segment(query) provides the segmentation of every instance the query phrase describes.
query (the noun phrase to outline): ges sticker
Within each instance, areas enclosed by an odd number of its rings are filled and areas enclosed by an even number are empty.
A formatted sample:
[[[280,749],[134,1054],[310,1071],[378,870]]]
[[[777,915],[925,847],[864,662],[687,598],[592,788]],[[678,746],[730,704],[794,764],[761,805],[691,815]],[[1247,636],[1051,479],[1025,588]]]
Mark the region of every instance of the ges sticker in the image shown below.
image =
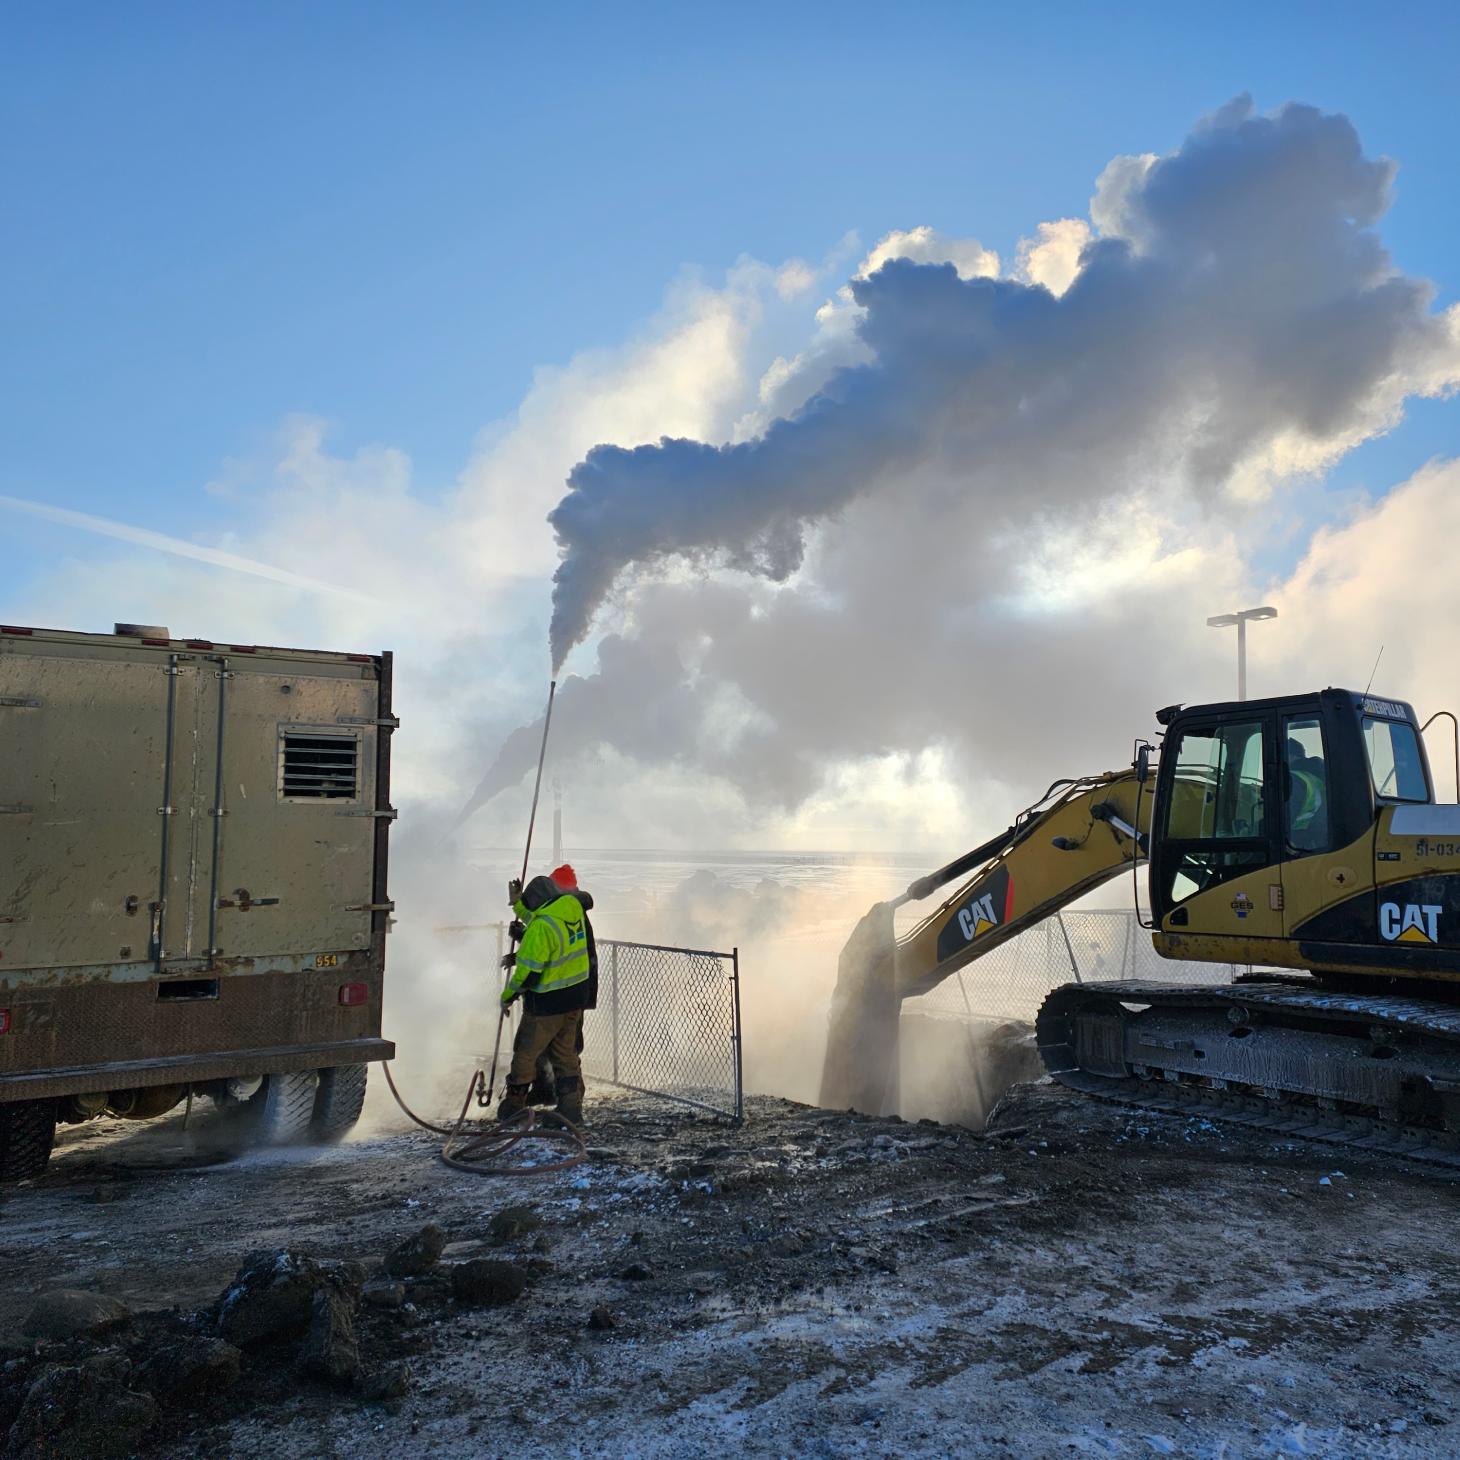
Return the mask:
[[[1388,941],[1433,944],[1438,942],[1438,918],[1443,909],[1441,905],[1422,905],[1387,902],[1380,905],[1379,918],[1381,936]]]

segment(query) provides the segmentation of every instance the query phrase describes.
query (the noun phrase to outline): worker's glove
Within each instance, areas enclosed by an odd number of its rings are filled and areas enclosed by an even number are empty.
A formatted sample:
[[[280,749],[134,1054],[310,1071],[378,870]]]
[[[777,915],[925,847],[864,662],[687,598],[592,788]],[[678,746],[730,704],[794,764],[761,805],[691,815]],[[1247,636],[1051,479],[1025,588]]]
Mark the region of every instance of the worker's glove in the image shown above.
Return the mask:
[[[519,878],[514,878],[509,880],[507,887],[509,905],[513,904],[521,898],[523,890],[523,881]]]
[[[515,968],[516,960],[516,953],[508,953],[503,955],[500,961],[500,967],[505,971],[509,971]]]
[[[500,1000],[502,1009],[506,1011],[518,997],[520,991],[516,990],[504,990]]]
[[[514,919],[508,926],[507,931],[509,939],[515,943],[520,943],[524,938],[526,929],[524,923],[519,919]]]

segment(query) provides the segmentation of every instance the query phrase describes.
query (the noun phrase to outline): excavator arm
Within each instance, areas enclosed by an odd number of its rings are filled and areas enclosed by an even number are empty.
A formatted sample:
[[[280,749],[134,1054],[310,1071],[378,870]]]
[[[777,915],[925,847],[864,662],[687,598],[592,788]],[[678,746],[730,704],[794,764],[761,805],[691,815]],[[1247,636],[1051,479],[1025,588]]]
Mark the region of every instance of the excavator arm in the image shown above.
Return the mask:
[[[902,1000],[925,993],[951,975],[1145,858],[1154,786],[1132,769],[1057,783],[1006,830],[944,868],[914,882],[901,897],[875,906],[859,923],[840,958],[823,1073],[821,1105],[879,1113],[890,1104],[897,1082],[897,1016]],[[900,939],[895,932],[896,912],[908,903],[926,899],[963,878],[956,891]]]

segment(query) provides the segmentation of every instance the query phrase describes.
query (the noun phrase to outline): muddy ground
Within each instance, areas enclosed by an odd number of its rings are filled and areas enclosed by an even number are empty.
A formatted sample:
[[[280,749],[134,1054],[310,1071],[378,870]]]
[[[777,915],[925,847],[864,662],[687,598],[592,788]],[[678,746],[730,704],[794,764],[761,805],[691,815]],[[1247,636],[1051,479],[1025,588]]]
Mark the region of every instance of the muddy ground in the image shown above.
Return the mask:
[[[483,1179],[437,1162],[435,1137],[403,1129],[333,1149],[276,1151],[208,1165],[206,1121],[95,1124],[68,1132],[47,1175],[4,1196],[0,1314],[15,1372],[36,1373],[34,1349],[15,1338],[36,1295],[54,1287],[94,1288],[156,1318],[133,1320],[131,1352],[212,1322],[206,1311],[251,1251],[280,1248],[374,1270],[391,1246],[436,1222],[449,1243],[436,1270],[406,1281],[404,1307],[361,1306],[357,1320],[365,1374],[343,1390],[299,1375],[289,1345],[245,1351],[241,1380],[148,1421],[138,1454],[242,1457],[486,1455],[1050,1455],[1238,1457],[1274,1455],[1448,1456],[1460,1453],[1460,1258],[1455,1241],[1460,1189],[1448,1172],[1088,1101],[1044,1085],[1017,1087],[996,1114],[993,1134],[849,1116],[756,1097],[743,1128],[639,1096],[591,1098],[591,1160],[563,1174]],[[516,1300],[485,1307],[459,1301],[441,1273],[482,1253],[522,1266],[529,1284]],[[404,1397],[366,1398],[372,1377],[403,1361],[411,1372]],[[113,1355],[127,1344],[125,1325],[86,1351]],[[530,1220],[491,1226],[511,1206],[531,1207]],[[41,1358],[77,1362],[64,1347]]]

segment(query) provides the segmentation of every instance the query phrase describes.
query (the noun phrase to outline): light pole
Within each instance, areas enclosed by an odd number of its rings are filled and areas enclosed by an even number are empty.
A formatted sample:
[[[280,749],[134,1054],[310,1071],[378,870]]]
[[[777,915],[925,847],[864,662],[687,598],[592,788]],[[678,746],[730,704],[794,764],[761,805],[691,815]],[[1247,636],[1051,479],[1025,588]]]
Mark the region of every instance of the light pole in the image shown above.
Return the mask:
[[[1246,625],[1249,620],[1263,620],[1276,618],[1277,609],[1268,605],[1209,617],[1206,622],[1209,627],[1220,628],[1236,625],[1237,630],[1238,700],[1243,702],[1247,698],[1246,689]]]

